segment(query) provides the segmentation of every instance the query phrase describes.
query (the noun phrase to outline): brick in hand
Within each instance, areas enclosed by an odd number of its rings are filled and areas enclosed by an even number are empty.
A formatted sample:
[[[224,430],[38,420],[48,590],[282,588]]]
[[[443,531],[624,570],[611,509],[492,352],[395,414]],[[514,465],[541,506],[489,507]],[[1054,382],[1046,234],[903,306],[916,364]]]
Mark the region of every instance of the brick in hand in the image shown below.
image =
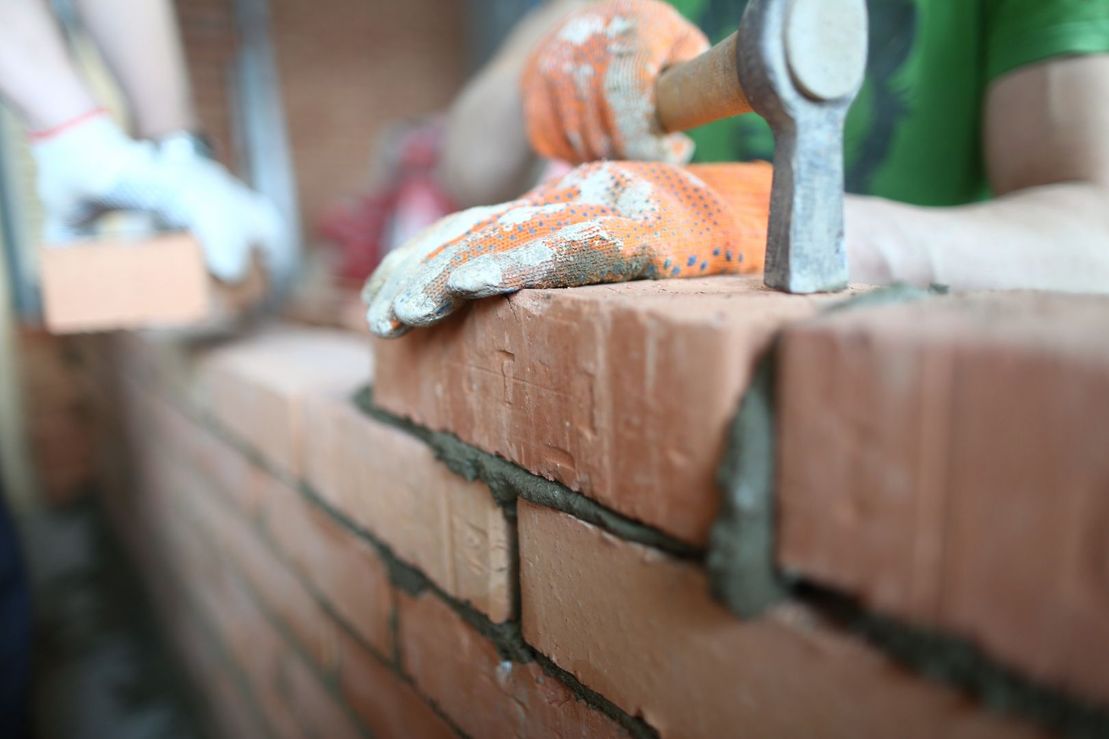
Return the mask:
[[[44,319],[49,330],[55,334],[150,327],[187,325],[205,319],[210,309],[211,287],[201,248],[192,236],[176,234],[150,238],[138,243],[115,241],[44,247],[39,252]]]

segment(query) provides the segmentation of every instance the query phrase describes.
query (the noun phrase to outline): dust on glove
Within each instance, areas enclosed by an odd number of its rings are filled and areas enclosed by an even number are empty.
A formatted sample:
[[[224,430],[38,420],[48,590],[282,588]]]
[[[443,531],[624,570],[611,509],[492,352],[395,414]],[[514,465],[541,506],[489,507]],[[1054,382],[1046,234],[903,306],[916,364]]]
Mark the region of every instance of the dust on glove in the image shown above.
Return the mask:
[[[678,166],[655,162],[597,162],[582,166],[510,203],[461,211],[438,222],[389,255],[370,278],[363,291],[370,330],[382,337],[400,336],[412,327],[434,324],[472,299],[510,293],[525,288],[555,288],[647,278],[660,279],[762,271],[765,250],[772,171],[767,163]]]
[[[705,35],[662,0],[607,0],[571,14],[539,44],[528,61],[521,79],[526,126],[532,145],[541,155],[576,163],[608,159],[625,159],[683,164],[691,160],[693,141],[683,134],[663,134],[656,119],[654,87],[658,76],[667,66],[693,58],[710,47]]]

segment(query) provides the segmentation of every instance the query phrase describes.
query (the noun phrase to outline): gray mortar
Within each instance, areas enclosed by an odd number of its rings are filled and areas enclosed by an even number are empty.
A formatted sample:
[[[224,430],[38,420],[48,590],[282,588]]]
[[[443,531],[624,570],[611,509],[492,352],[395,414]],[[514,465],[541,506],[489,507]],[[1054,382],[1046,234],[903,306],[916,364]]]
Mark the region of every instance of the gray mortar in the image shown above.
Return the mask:
[[[775,386],[779,340],[775,339],[756,367],[752,383],[740,401],[717,478],[722,494],[721,508],[711,534],[707,559],[712,593],[741,619],[755,618],[772,605],[788,598],[804,602],[846,631],[866,640],[892,659],[927,678],[954,687],[974,697],[992,709],[1022,716],[1068,736],[1082,738],[1109,737],[1109,712],[1028,679],[991,658],[966,639],[915,627],[870,611],[856,599],[790,575],[777,567],[775,560],[776,509],[774,491],[776,453]],[[837,303],[824,310],[825,314],[909,302],[946,294],[947,288],[937,285],[928,290],[894,285]]]
[[[992,708],[1022,716],[1076,739],[1109,737],[1109,712],[1027,679],[993,660],[966,640],[917,628],[871,612],[851,597],[777,571],[772,558],[758,552],[755,557],[770,568],[751,577],[766,584],[761,596],[770,599],[782,589],[792,599],[808,604],[844,630],[866,640],[896,662],[942,684],[959,689]],[[701,555],[695,548],[618,514],[562,486],[532,475],[509,462],[466,445],[451,434],[427,430],[374,407],[368,387],[354,397],[358,406],[378,420],[425,441],[454,472],[470,480],[483,479],[501,506],[512,506],[516,496],[561,510],[600,526],[619,537],[695,560]],[[396,558],[388,546],[332,508],[314,492],[296,481],[292,483],[332,518],[373,545],[386,564],[392,582],[406,592],[417,595],[427,589],[493,642],[501,655],[518,662],[536,661],[546,672],[566,685],[575,697],[617,722],[636,739],[658,736],[656,731],[640,718],[633,717],[587,687],[522,640],[518,624],[493,624],[488,618],[440,590],[418,570]],[[750,392],[758,396],[742,425],[738,412],[718,476],[725,492],[731,484],[756,490],[760,480],[773,480],[773,435],[767,435],[766,451],[748,483],[740,482],[739,455],[745,433],[757,431],[758,412],[774,428],[770,388],[753,381]],[[942,285],[926,290],[896,285],[829,306],[826,313],[905,302],[947,293]],[[289,483],[289,478],[208,415],[175,403],[177,409],[200,423],[258,466]],[[754,534],[764,552],[774,553],[772,489],[762,509],[763,533]],[[743,582],[719,583],[712,576],[714,593],[729,588],[742,593]],[[774,352],[769,351],[763,361],[772,380]],[[433,702],[433,708],[459,735],[466,737]],[[723,550],[717,566],[735,556]],[[751,588],[749,600],[758,601],[760,590]],[[411,684],[410,678],[392,666],[400,677]],[[751,529],[761,516],[753,516]],[[650,543],[658,539],[667,545]]]
[[[722,493],[720,511],[711,531],[709,551],[706,559],[712,594],[742,619],[755,618],[772,605],[790,596],[791,578],[776,567],[775,556],[776,503],[774,491],[776,455],[775,384],[779,338],[775,338],[756,365],[751,384],[745,392],[730,428],[724,455],[717,474],[717,483]],[[835,303],[822,313],[832,313],[922,299],[934,293],[906,286],[894,286]]]
[[[419,439],[432,448],[438,458],[453,472],[471,481],[480,480],[488,486],[498,504],[505,507],[514,507],[517,497],[564,512],[597,526],[623,539],[659,549],[680,559],[699,560],[704,556],[702,551],[655,528],[622,515],[558,483],[539,477],[502,458],[469,445],[448,432],[431,431],[381,409],[373,403],[372,389],[368,387],[359,391],[353,399],[357,406],[377,421],[403,431]]]
[[[744,395],[729,434],[723,461],[717,475],[717,482],[722,492],[720,511],[711,531],[709,552],[706,560],[711,592],[741,619],[755,618],[768,608],[789,596],[789,583],[776,566],[774,540],[776,507],[773,493],[775,458],[774,444],[775,434],[773,400],[776,351],[773,346],[757,365],[751,385]]]
[[[290,485],[339,524],[370,544],[385,565],[391,584],[413,597],[429,591],[493,644],[502,659],[517,663],[538,662],[545,672],[563,683],[574,697],[611,719],[623,728],[635,739],[650,739],[658,733],[642,719],[631,716],[600,695],[584,686],[569,673],[560,669],[523,640],[518,620],[497,624],[468,604],[458,600],[443,591],[420,570],[398,558],[389,546],[334,508],[308,485],[290,478],[247,444],[242,443],[235,435],[226,431],[216,419],[187,407],[177,406],[180,411],[203,425],[219,438],[258,467]],[[309,588],[315,600],[353,636],[376,655],[376,651],[348,628],[344,620],[334,613],[328,604],[315,596],[314,588]],[[461,739],[470,739],[434,702],[424,696],[435,711]],[[432,433],[400,420],[386,422],[423,439],[423,434],[414,432]],[[494,497],[500,505],[511,508],[514,523],[515,499],[498,498],[494,490]],[[402,679],[412,685],[412,680],[399,667],[399,661],[389,667]],[[271,544],[268,534],[263,531],[262,535],[267,544]],[[358,394],[369,400],[368,390]],[[518,586],[513,597],[518,604]],[[477,455],[491,456],[474,449]],[[396,614],[394,610],[393,624],[396,628]],[[397,645],[399,659],[399,640],[394,640]],[[382,418],[392,418],[382,412]],[[568,491],[568,495],[582,497]],[[455,439],[456,444],[466,446]]]
[[[495,623],[467,603],[459,601],[443,591],[420,571],[398,559],[388,546],[332,508],[311,490],[302,486],[302,493],[353,533],[367,540],[374,546],[385,563],[392,583],[407,594],[417,597],[428,591],[443,602],[456,614],[493,644],[502,660],[520,664],[536,662],[544,672],[562,682],[576,699],[585,703],[620,725],[635,739],[653,739],[659,734],[641,719],[631,716],[607,699],[585,686],[572,675],[559,667],[524,641],[518,619],[514,619],[501,623]]]
[[[574,695],[619,724],[635,739],[658,739],[660,735],[654,728],[638,717],[632,717],[602,695],[584,685],[571,673],[561,668],[550,659],[541,653],[535,651],[535,661],[545,673],[566,685]]]
[[[730,428],[724,455],[717,474],[717,482],[721,492],[721,506],[711,532],[709,550],[706,560],[712,594],[741,619],[756,618],[769,607],[791,596],[792,579],[775,565],[776,505],[774,491],[776,455],[775,383],[780,338],[776,337],[756,365],[751,384],[745,392]],[[938,288],[928,291],[906,286],[894,286],[838,302],[823,311],[827,314],[923,299],[945,289]]]
[[[511,621],[495,623],[467,602],[460,601],[449,595],[417,568],[399,559],[389,546],[333,508],[308,487],[301,485],[301,493],[313,503],[350,531],[371,544],[385,564],[391,583],[400,590],[413,597],[420,596],[429,591],[445,603],[474,629],[493,642],[501,659],[524,663],[530,662],[532,658],[530,651],[523,642],[518,623]]]
[[[795,595],[818,608],[831,622],[865,640],[897,661],[929,679],[955,687],[978,698],[983,704],[995,710],[1022,716],[1075,739],[1109,738],[1109,714],[1104,709],[1066,695],[1055,689],[1039,685],[991,659],[966,640],[933,630],[911,626],[869,611],[855,599],[811,584],[801,584],[796,588]]]
[[[729,572],[722,563],[735,560],[735,552],[727,552],[714,527],[708,560],[717,559],[718,575],[710,574],[714,593],[732,589],[733,597],[750,604],[786,596],[807,604],[848,632],[864,639],[898,663],[940,683],[963,691],[992,708],[1022,716],[1063,734],[1082,739],[1109,736],[1109,712],[1022,677],[994,660],[963,639],[917,628],[871,612],[850,597],[782,573],[774,566],[774,515],[772,490],[774,450],[772,390],[775,351],[769,351],[758,367],[750,390],[744,395],[729,437],[729,445],[717,477],[723,490],[766,491],[760,505],[757,492],[745,492],[736,500],[752,507],[747,522],[732,521],[755,540],[753,556],[765,569],[750,572],[751,583],[762,583],[761,589],[745,586],[743,581],[717,582]],[[510,462],[465,444],[452,434],[427,430],[375,407],[368,387],[353,399],[364,412],[425,442],[452,471],[469,480],[482,479],[513,522],[517,497],[560,510],[594,524],[623,539],[653,547],[687,559],[700,559],[700,550],[641,523],[628,519],[561,485],[534,476]],[[296,481],[300,491],[342,525],[373,545],[387,566],[393,584],[414,595],[429,590],[493,643],[502,657],[520,663],[535,661],[547,673],[564,684],[576,697],[616,722],[637,739],[656,737],[658,733],[642,719],[631,716],[589,688],[524,641],[518,623],[494,624],[482,613],[444,593],[420,571],[398,559],[388,546],[334,509],[315,492]],[[872,292],[832,305],[826,313],[905,302],[945,293],[939,285],[927,290],[897,286]],[[224,431],[216,420],[202,415],[198,420],[254,463],[283,480],[289,479],[248,446]],[[754,456],[760,442],[743,440],[760,429],[772,431],[764,435],[761,450],[746,479],[740,464],[746,455]],[[433,704],[461,737],[463,733]],[[195,419],[199,415],[187,408],[180,409]],[[514,595],[518,612],[518,588]]]

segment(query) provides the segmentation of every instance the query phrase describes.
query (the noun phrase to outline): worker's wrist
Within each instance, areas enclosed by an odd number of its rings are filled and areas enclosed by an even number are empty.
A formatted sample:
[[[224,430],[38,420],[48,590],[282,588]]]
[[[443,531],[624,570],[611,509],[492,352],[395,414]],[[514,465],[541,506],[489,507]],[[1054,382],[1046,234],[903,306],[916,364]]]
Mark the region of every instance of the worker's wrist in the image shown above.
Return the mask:
[[[920,221],[924,213],[918,208],[874,197],[848,195],[845,200],[845,238],[852,281],[871,284],[905,283],[926,286],[937,281],[934,257],[930,249],[931,239],[921,235],[931,233]]]
[[[108,112],[101,106],[92,107],[49,126],[30,130],[27,135],[32,144],[41,143],[56,139],[64,134],[98,119],[108,118]]]

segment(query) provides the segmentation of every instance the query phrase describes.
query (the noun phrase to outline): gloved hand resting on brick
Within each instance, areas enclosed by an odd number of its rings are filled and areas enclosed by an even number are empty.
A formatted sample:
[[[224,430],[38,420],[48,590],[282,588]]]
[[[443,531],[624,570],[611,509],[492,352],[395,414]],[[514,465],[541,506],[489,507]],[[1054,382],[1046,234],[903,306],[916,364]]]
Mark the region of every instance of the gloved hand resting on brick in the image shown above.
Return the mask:
[[[200,154],[186,136],[168,137],[157,144],[128,138],[103,112],[95,112],[32,137],[32,151],[38,166],[38,191],[45,210],[44,238],[49,245],[63,244],[88,235],[95,219],[108,210],[129,210],[149,212],[167,229],[191,231],[202,245],[210,273],[226,282],[238,282],[248,274],[253,246],[259,248],[272,278],[284,280],[293,263],[292,245],[285,224],[273,204],[232,177],[222,166]]]
[[[363,289],[371,331],[382,337],[399,336],[413,327],[430,325],[444,318],[468,300],[509,293],[525,288],[555,288],[647,278],[656,279],[760,271],[763,267],[772,169],[767,163],[676,166],[663,163],[629,162],[601,162],[582,165],[557,181],[542,185],[513,202],[461,211],[438,222],[386,257]]]
[[[536,151],[544,156],[576,163],[608,159],[626,159],[686,164],[693,154],[693,144],[685,134],[663,134],[657,127],[653,90],[660,72],[667,66],[696,57],[710,46],[703,33],[662,0],[608,0],[571,13],[538,45],[525,66],[521,86],[527,132]]]

